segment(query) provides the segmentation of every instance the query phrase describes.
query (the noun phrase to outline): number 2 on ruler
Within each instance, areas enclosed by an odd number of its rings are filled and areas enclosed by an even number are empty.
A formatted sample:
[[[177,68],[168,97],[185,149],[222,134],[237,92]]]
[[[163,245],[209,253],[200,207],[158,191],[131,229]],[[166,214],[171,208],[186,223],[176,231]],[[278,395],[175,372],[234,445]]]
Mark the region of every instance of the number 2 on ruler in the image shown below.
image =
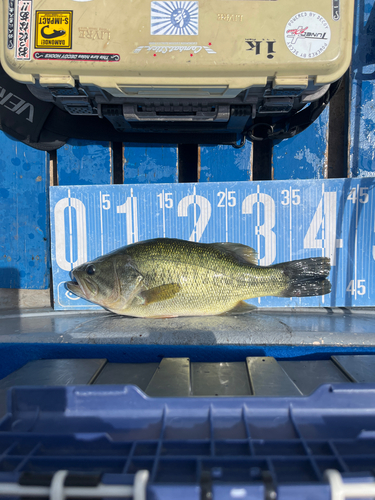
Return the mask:
[[[189,238],[189,241],[199,242],[206,227],[210,219],[211,215],[211,204],[208,199],[202,196],[196,194],[196,190],[194,186],[194,195],[189,195],[181,199],[178,205],[178,217],[188,217],[188,209],[190,205],[193,205],[194,212],[194,228]],[[200,214],[197,220],[197,206],[200,210]]]

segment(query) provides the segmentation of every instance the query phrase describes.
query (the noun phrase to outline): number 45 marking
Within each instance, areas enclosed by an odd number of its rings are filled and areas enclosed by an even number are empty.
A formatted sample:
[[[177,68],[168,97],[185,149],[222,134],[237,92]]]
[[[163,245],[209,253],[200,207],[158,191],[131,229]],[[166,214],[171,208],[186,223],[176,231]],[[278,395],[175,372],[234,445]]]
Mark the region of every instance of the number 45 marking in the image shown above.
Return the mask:
[[[346,289],[346,291],[351,293],[351,295],[354,295],[356,291],[358,295],[365,295],[366,291],[365,280],[363,279],[361,280],[357,280],[357,287],[355,287],[355,280],[351,280],[348,285]]]

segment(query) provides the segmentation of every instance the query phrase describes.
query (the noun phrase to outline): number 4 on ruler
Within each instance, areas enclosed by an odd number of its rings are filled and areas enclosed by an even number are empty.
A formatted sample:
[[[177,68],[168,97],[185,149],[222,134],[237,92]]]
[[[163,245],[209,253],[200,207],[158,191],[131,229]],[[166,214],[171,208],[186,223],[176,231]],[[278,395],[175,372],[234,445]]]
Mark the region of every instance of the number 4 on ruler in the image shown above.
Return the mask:
[[[331,258],[331,266],[336,266],[336,249],[343,247],[343,238],[336,239],[336,202],[337,196],[336,192],[324,192],[304,239],[304,248],[309,249],[323,249],[323,256]],[[322,237],[318,239],[318,233],[321,227],[322,229]]]

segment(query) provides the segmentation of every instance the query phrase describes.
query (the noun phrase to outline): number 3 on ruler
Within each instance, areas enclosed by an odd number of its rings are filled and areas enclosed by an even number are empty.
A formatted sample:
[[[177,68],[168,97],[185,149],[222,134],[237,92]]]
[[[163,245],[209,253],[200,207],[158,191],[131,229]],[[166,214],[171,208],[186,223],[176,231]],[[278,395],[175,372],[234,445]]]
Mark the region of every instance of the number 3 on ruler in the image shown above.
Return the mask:
[[[259,260],[259,265],[264,266],[271,265],[274,261],[276,257],[276,234],[272,230],[275,225],[275,203],[272,197],[263,193],[259,193],[259,187],[258,192],[250,195],[245,198],[242,205],[242,214],[253,214],[253,208],[254,204],[257,204],[257,224],[256,228],[257,242],[257,249],[259,254],[260,246],[260,235],[265,238],[265,256]],[[264,223],[260,226],[260,204],[264,204]]]

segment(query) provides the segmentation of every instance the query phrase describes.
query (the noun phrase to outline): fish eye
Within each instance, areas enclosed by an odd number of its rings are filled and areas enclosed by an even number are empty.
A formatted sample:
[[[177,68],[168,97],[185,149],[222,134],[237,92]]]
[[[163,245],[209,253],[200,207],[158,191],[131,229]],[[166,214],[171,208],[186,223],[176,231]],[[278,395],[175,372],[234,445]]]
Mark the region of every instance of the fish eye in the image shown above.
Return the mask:
[[[95,267],[93,265],[89,265],[86,269],[86,273],[89,275],[91,275],[95,274]]]

